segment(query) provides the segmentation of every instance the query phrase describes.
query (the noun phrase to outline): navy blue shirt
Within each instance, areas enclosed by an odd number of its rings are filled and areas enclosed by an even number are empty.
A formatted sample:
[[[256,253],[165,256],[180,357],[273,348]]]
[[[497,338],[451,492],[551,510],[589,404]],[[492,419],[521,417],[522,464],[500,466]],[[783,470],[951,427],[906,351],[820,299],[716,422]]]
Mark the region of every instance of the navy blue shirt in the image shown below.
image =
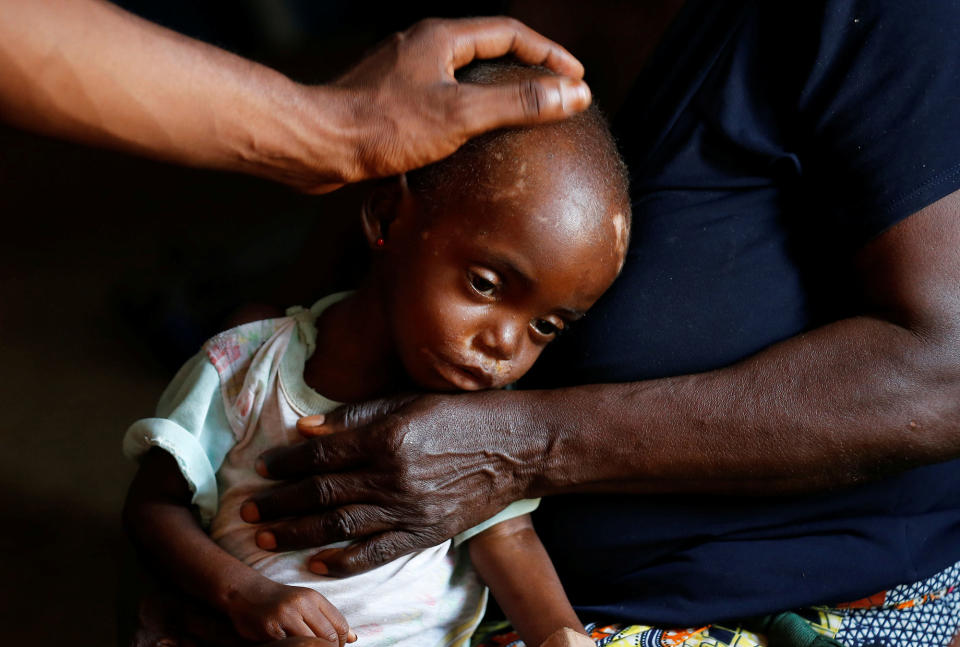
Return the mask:
[[[960,187],[960,2],[949,0],[804,0],[776,2],[688,0],[613,124],[631,171],[634,210],[632,241],[624,273],[588,316],[546,354],[525,384],[539,386],[641,380],[711,370],[737,362],[777,342],[860,311],[851,260],[859,248],[888,227]],[[813,604],[852,600],[929,575],[960,559],[960,461],[919,468],[878,482],[828,493],[772,498],[704,496],[571,495],[546,499],[534,521],[582,618],[607,618],[684,626]]]

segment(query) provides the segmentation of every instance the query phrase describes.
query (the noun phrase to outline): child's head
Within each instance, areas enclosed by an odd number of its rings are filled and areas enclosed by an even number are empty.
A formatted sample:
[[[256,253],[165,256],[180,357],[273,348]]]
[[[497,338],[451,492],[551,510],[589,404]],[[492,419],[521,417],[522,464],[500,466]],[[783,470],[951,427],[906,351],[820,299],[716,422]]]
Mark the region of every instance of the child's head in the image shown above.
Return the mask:
[[[547,344],[583,314],[616,278],[626,253],[630,216],[627,174],[605,122],[595,108],[566,121],[538,127],[501,130],[474,139],[448,159],[411,173],[397,183],[381,187],[371,195],[364,211],[365,232],[375,252],[373,279],[379,285],[384,312],[396,352],[408,375],[421,386],[434,390],[472,390],[502,386],[517,379],[528,370]],[[463,81],[485,83],[544,74],[542,69],[488,63],[471,68]]]

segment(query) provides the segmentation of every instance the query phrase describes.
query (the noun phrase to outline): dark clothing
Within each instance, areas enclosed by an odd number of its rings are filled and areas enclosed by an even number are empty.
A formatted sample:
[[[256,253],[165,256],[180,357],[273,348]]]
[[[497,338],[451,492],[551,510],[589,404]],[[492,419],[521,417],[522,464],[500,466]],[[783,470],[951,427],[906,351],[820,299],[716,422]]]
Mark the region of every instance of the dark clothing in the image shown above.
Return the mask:
[[[633,179],[633,238],[624,274],[581,323],[547,353],[525,384],[539,386],[642,380],[724,367],[801,332],[859,312],[851,260],[860,247],[893,224],[960,187],[960,3],[955,0],[785,0],[781,2],[688,0],[614,124]],[[686,496],[570,496],[546,498],[535,519],[575,606],[586,617],[681,626],[814,604],[850,600],[926,576],[960,560],[960,461],[913,470],[875,483],[836,492],[781,498]]]

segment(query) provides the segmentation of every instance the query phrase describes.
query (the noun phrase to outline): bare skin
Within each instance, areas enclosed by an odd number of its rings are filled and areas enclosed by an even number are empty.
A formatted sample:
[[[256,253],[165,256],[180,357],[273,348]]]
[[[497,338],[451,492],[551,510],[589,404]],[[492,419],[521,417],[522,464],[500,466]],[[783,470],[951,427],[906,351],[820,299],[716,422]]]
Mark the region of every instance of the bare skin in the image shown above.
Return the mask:
[[[513,140],[516,165],[490,165],[479,184],[464,192],[439,187],[426,196],[411,192],[403,180],[374,193],[364,212],[364,230],[376,257],[371,274],[362,287],[324,312],[317,323],[316,350],[304,368],[304,381],[317,392],[342,401],[362,401],[408,384],[437,391],[478,390],[503,386],[523,376],[549,342],[591,306],[613,281],[623,263],[626,189],[610,190],[597,172],[585,172],[578,148],[556,129],[525,130]],[[222,549],[202,530],[190,511],[191,491],[171,456],[155,449],[144,457],[127,499],[124,517],[129,530],[151,564],[159,565],[181,589],[189,591],[228,617],[240,637],[260,641],[300,636],[338,647],[357,639],[347,621],[329,601],[314,590],[273,582]],[[536,646],[563,627],[586,638],[549,559],[526,516],[501,522],[470,541],[470,553],[476,569],[528,643]],[[513,186],[510,198],[486,193],[485,186]],[[257,533],[256,542],[264,549],[276,548],[270,533]],[[330,573],[321,559],[309,564],[318,576]],[[365,505],[354,505],[354,514],[364,515]]]
[[[869,310],[775,345],[731,367],[702,374],[628,384],[592,385],[549,391],[427,395],[348,406],[322,419],[305,419],[299,424],[304,434],[325,433],[303,445],[264,454],[263,471],[278,479],[305,479],[257,497],[250,508],[264,521],[300,514],[298,519],[268,525],[281,549],[315,546],[345,538],[365,538],[343,551],[318,555],[333,573],[348,573],[365,569],[470,526],[512,499],[574,491],[665,492],[677,490],[765,495],[819,490],[862,482],[888,473],[960,457],[960,363],[956,354],[960,340],[960,198],[958,191],[919,211],[875,239],[856,258]],[[371,495],[375,489],[377,501],[360,519],[339,506]],[[669,474],[680,468],[703,479],[676,481]],[[474,497],[476,491],[490,492],[489,498]]]
[[[335,82],[321,86],[300,85],[273,70],[155,25],[102,0],[0,0],[0,118],[24,128],[95,145],[112,147],[183,164],[252,173],[310,192],[325,192],[349,182],[398,174],[447,156],[473,135],[501,126],[542,123],[566,117],[590,105],[590,91],[582,81],[583,67],[568,52],[513,19],[426,20],[395,36]],[[476,58],[493,58],[507,54],[550,68],[564,77],[545,77],[487,87],[462,86],[454,80],[453,71]]]

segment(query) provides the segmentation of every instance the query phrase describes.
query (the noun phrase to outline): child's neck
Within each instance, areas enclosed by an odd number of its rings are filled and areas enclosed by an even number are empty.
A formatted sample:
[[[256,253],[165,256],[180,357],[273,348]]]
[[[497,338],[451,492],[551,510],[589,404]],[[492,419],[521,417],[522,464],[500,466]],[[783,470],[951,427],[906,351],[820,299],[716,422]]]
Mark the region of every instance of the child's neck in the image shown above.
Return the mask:
[[[304,379],[307,385],[329,399],[341,402],[352,402],[384,395],[397,389],[398,364],[375,287],[368,281],[356,292],[327,308],[317,319],[316,349],[304,366]]]

